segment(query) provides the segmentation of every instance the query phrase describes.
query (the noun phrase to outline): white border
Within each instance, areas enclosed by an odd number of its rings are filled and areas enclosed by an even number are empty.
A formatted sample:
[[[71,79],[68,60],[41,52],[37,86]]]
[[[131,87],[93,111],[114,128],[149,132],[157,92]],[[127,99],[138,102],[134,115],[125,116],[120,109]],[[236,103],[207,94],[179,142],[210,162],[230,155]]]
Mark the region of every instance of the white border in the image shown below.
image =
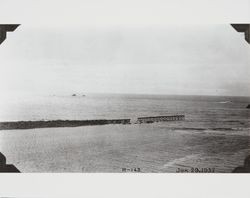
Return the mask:
[[[52,198],[63,197],[137,197],[161,197],[214,198],[234,198],[232,197],[243,198],[249,198],[249,175],[227,174],[160,174],[18,174],[0,174],[0,197]],[[150,12],[143,12],[142,16],[135,13],[130,17],[133,24],[140,24],[159,23],[161,24],[174,23],[245,23],[250,22],[250,0],[244,0],[178,0],[174,1],[168,1],[169,7],[176,8],[171,12],[167,12],[161,15],[157,14],[157,9]],[[63,25],[64,21],[60,21],[60,5],[58,5],[58,10],[47,5],[47,8],[42,5],[40,0],[32,0],[14,1],[0,0],[1,11],[0,14],[0,23],[12,23],[31,24],[33,23],[46,25],[46,20],[44,20],[45,13],[55,13],[55,15],[51,20],[56,24]],[[130,22],[124,20],[125,15],[110,24],[108,18],[99,22],[105,25],[116,23],[122,25]],[[143,8],[147,11],[151,7]],[[30,13],[30,17],[27,17],[26,13]],[[111,13],[110,17],[117,17]],[[99,2],[95,0],[97,7]],[[100,18],[97,14],[96,20]],[[76,25],[80,20],[75,21]],[[67,21],[69,25],[71,21]],[[37,12],[41,13],[40,16]]]
[[[0,177],[0,197],[36,198],[64,198],[69,197],[73,198],[88,197],[94,198],[105,197],[117,197],[121,198],[136,197],[150,197],[155,198],[166,197],[207,198],[249,198],[249,175],[245,174],[190,174],[122,174],[58,174],[54,173],[52,174],[2,174]]]

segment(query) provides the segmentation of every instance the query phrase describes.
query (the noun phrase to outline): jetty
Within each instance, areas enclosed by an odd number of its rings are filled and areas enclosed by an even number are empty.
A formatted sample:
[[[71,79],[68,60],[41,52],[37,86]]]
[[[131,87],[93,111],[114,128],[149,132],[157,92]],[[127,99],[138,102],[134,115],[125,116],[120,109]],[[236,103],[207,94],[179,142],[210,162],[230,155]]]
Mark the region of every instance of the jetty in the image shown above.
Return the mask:
[[[4,130],[23,129],[46,128],[65,127],[72,127],[100,125],[117,124],[131,124],[131,119],[100,119],[98,120],[51,120],[31,121],[18,121],[0,122],[0,130]],[[167,116],[163,116],[143,117],[139,117],[135,123],[135,124],[150,123],[158,122],[173,121],[180,121],[185,120],[185,116],[183,115],[169,115]]]
[[[148,123],[159,122],[174,121],[181,121],[185,120],[185,116],[183,115],[170,115],[168,116],[161,116],[145,117],[140,117],[138,118],[136,123]]]
[[[98,125],[117,124],[130,124],[130,119],[114,119],[106,120],[108,119],[104,119],[102,120],[61,120],[41,121],[28,121],[0,122],[0,130],[22,129],[26,129],[43,128],[66,127],[74,127],[83,126]]]

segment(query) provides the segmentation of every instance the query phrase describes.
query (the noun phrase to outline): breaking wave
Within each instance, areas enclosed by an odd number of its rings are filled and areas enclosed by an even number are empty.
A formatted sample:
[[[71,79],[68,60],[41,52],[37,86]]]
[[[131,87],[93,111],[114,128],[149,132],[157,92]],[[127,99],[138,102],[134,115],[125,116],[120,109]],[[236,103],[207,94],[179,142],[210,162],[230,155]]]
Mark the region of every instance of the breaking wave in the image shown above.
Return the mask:
[[[246,128],[237,128],[231,127],[233,128],[229,127],[223,127],[217,128],[219,127],[215,128],[203,128],[187,127],[176,127],[171,129],[176,130],[186,130],[201,131],[211,130],[214,131],[241,131],[245,129]]]
[[[232,101],[221,101],[217,103],[223,104],[232,103]]]

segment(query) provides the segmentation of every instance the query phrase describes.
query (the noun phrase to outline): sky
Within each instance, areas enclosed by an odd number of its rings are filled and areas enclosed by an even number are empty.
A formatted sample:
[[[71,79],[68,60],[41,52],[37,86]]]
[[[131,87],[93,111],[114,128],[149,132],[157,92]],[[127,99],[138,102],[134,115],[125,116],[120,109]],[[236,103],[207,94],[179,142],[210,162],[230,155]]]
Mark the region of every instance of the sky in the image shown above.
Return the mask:
[[[178,9],[184,13],[191,12],[198,14],[205,19],[202,9],[193,8],[189,10],[184,9],[183,1],[155,1],[132,1],[120,2],[109,0],[104,2],[96,0],[92,1],[59,1],[55,0],[50,3],[46,0],[33,3],[29,0],[25,0],[21,2],[16,1],[11,10],[17,14],[8,16],[8,22],[17,22],[22,24],[16,31],[8,34],[8,39],[0,46],[0,91],[5,94],[43,94],[48,95],[83,93],[126,93],[149,94],[218,95],[250,96],[250,83],[248,79],[250,72],[250,45],[245,42],[243,34],[238,33],[227,23],[222,24],[214,23],[180,23],[178,18],[174,21],[166,21]],[[191,0],[196,4],[206,6],[207,13],[212,8],[215,15],[221,12],[214,4],[208,4],[203,1]],[[3,11],[0,16],[7,16],[8,6],[13,5],[8,1],[3,1]],[[229,3],[224,6],[225,12],[232,11],[234,7]],[[241,0],[244,10],[249,1]],[[225,0],[220,0],[216,2],[220,4]]]

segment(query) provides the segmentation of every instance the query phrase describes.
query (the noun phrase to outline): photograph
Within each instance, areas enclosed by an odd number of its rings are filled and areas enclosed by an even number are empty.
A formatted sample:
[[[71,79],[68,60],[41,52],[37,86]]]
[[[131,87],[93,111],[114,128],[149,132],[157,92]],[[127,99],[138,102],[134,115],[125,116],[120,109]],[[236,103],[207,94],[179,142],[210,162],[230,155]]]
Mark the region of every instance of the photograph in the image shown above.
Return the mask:
[[[201,24],[144,24],[138,25],[126,24],[114,26],[73,24],[69,27],[48,22],[47,24],[18,24],[0,24],[0,89],[1,93],[0,108],[0,172],[43,173],[202,173],[250,173],[250,25],[246,23]]]

